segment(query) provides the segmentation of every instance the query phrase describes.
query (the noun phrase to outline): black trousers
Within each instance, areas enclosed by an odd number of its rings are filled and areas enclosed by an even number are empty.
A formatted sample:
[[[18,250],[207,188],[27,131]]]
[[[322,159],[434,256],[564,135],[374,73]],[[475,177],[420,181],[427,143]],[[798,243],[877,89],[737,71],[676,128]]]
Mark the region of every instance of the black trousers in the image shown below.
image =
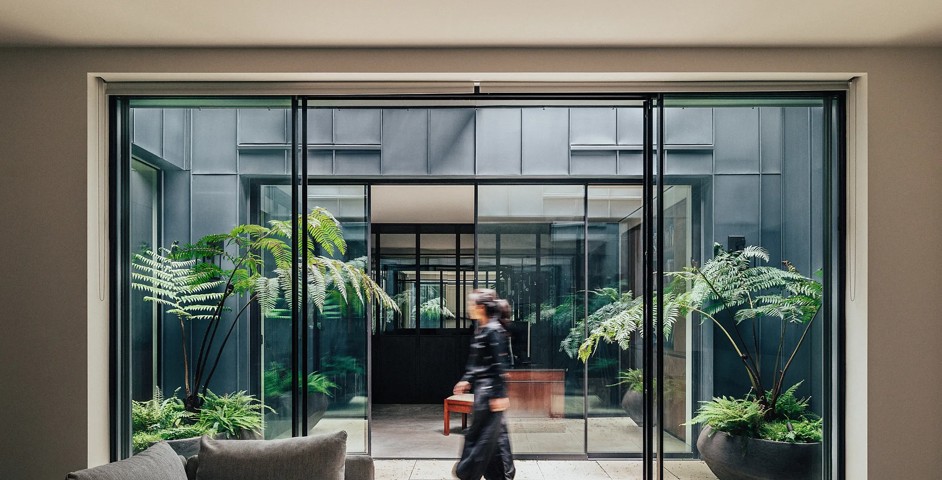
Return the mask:
[[[475,409],[472,424],[465,436],[461,458],[457,464],[455,472],[460,480],[480,480],[482,476],[487,480],[512,480],[515,475],[515,471],[509,437],[503,412],[492,412],[486,409]]]

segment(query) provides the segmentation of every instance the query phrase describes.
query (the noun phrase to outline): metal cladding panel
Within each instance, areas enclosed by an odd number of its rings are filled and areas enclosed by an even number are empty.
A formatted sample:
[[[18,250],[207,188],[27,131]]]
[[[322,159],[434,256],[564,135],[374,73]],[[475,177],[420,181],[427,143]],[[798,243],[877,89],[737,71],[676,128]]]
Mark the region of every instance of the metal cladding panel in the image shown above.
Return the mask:
[[[642,108],[617,108],[617,143],[620,145],[643,145],[644,112]]]
[[[760,150],[761,172],[764,173],[774,174],[782,172],[782,167],[784,150],[783,135],[783,109],[779,107],[761,107],[759,115],[760,133]]]
[[[617,175],[617,156],[614,150],[608,151],[572,151],[570,175]]]
[[[715,173],[759,173],[759,110],[754,107],[744,107],[740,108],[718,108],[714,110],[714,144]]]
[[[665,144],[670,145],[708,145],[713,144],[713,108],[665,108]]]
[[[428,109],[388,109],[383,111],[382,156],[382,174],[387,175],[428,175]]]
[[[678,151],[667,150],[665,161],[665,175],[708,175],[713,173],[713,155],[711,151],[707,150],[694,151],[682,150]]]
[[[726,247],[729,235],[740,235],[745,236],[746,245],[756,245],[759,241],[759,183],[759,175],[715,175],[714,180],[714,241]]]
[[[769,266],[780,266],[782,259],[782,220],[783,216],[782,177],[778,175],[761,175],[761,236],[759,244],[769,252]]]
[[[522,110],[522,170],[524,175],[565,175],[569,173],[569,109],[563,108],[528,108]]]
[[[192,175],[192,203],[191,218],[192,238],[193,242],[208,234],[227,232],[236,226],[238,221],[239,179],[237,175]]]
[[[475,111],[471,109],[431,109],[429,127],[429,173],[433,175],[474,175],[474,167]]]
[[[286,174],[288,152],[282,149],[275,149],[271,150],[245,150],[239,152],[239,170],[240,174]]]
[[[633,176],[643,176],[643,164],[644,158],[642,152],[638,151],[620,151],[618,154],[618,164],[617,175]],[[669,172],[671,168],[664,169]]]
[[[307,140],[309,144],[329,144],[333,143],[333,122],[334,110],[321,108],[309,108],[307,112]]]
[[[788,107],[784,113],[784,133],[785,157],[783,179],[784,205],[783,230],[783,258],[792,262],[798,270],[806,274],[811,271],[810,245],[811,231],[811,218],[815,216],[812,211],[810,178],[811,174],[810,141],[810,124],[809,109],[802,107]]]
[[[521,175],[521,140],[522,136],[521,121],[521,108],[482,108],[477,110],[476,123],[476,173],[480,175]]]
[[[334,113],[334,134],[333,143],[340,144],[369,145],[377,145],[381,143],[382,118],[382,110],[376,109],[366,109],[346,108],[344,109],[336,109]]]
[[[811,115],[808,107],[787,107],[784,111],[783,216],[783,258],[791,262],[803,275],[812,276],[815,269],[812,259],[812,251],[818,248],[813,240],[813,224],[820,218],[821,210],[815,210],[812,200],[813,193],[812,180],[812,163]],[[816,377],[820,374],[820,360],[815,360],[812,350],[816,345],[820,345],[820,335],[816,335],[813,330],[800,352],[795,358],[789,371],[789,376],[794,379],[803,379],[804,383],[796,395],[811,396],[813,386],[821,381]],[[785,337],[785,345],[790,346],[796,345],[801,335],[801,328],[789,328]]]
[[[328,176],[333,174],[333,151],[309,150],[308,155],[308,176]],[[290,155],[287,161],[287,173],[290,173]]]
[[[191,168],[194,173],[209,174],[232,174],[237,173],[237,109],[198,109],[193,111],[192,142],[192,153]]]
[[[185,168],[186,146],[186,139],[185,132],[187,111],[184,109],[164,109],[163,114],[163,158],[168,162],[182,169]]]
[[[570,108],[571,136],[570,142],[575,145],[614,145],[616,141],[616,108]]]
[[[377,151],[355,150],[335,151],[334,172],[335,175],[379,175],[381,171],[380,158],[380,153]]]
[[[288,143],[289,139],[287,135],[287,121],[288,111],[284,109],[275,109],[253,108],[251,109],[239,109],[238,140],[240,144],[251,144],[268,143],[281,144]]]
[[[163,233],[163,246],[168,246],[177,241],[184,243],[191,243],[190,226],[191,198],[190,171],[163,171],[163,221],[162,225]]]
[[[133,118],[132,143],[150,152],[159,157],[163,157],[162,142],[163,116],[162,109],[152,108],[132,108]]]

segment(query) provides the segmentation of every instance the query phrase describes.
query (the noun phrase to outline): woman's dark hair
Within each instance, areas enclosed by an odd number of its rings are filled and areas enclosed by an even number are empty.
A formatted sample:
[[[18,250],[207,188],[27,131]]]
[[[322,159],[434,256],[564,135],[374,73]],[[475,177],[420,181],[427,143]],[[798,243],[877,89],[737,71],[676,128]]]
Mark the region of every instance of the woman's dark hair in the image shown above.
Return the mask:
[[[476,289],[469,294],[468,299],[478,305],[484,306],[487,317],[492,317],[500,315],[501,311],[498,305],[499,298],[496,292],[492,289],[480,288],[482,289]]]
[[[498,318],[499,321],[505,330],[509,333],[510,323],[511,323],[512,311],[511,307],[508,301],[504,299],[498,299],[497,303],[500,314]]]

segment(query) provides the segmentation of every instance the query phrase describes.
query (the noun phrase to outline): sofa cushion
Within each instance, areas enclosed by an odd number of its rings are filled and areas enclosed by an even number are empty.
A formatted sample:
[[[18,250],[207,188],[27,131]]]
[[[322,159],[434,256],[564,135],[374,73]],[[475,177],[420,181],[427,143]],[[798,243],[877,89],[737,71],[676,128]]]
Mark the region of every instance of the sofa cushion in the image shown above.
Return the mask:
[[[67,480],[187,480],[184,464],[180,457],[164,442],[160,442],[125,460],[68,474]]]
[[[369,455],[362,454],[360,455],[347,455],[345,462],[345,469],[344,480],[373,480],[375,475],[374,470],[374,463],[372,459]]]
[[[216,440],[206,437],[202,438],[196,475],[196,480],[343,480],[344,476],[346,441],[347,433],[342,431],[338,433],[276,440]]]

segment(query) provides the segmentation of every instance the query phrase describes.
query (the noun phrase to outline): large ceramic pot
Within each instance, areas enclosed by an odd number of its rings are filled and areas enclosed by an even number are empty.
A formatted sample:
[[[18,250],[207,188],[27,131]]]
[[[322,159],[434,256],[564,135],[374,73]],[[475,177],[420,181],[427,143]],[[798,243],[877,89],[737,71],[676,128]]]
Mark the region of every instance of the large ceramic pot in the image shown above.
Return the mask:
[[[638,426],[644,426],[643,407],[643,393],[629,389],[624,395],[621,402],[621,405],[628,415]]]
[[[697,447],[702,458],[719,480],[815,480],[821,478],[821,443],[790,443],[736,436],[724,432],[714,431],[708,426],[702,430],[697,442]]]

